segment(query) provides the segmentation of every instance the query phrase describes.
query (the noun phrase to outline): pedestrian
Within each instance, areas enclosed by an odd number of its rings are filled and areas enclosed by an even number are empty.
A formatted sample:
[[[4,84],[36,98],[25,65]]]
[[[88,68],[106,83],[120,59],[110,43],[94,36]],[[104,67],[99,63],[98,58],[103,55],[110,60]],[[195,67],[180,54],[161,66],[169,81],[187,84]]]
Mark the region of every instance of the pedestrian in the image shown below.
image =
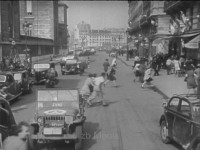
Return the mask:
[[[195,69],[194,74],[196,80],[197,88],[197,98],[200,98],[200,64],[197,64],[197,68]]]
[[[6,138],[3,142],[3,150],[28,150],[27,141],[26,143],[27,139],[27,135],[29,135],[29,125],[28,123],[23,121],[24,122],[21,122],[17,125],[12,127],[11,134],[11,135]]]
[[[134,59],[134,65],[135,65],[140,62],[140,58],[136,55]]]
[[[167,71],[167,75],[169,75],[171,72],[172,61],[169,56],[166,62]]]
[[[113,66],[117,66],[117,62],[115,57],[112,61],[111,66],[112,67]]]
[[[97,101],[98,103],[102,102],[102,105],[106,105],[106,104],[103,99],[103,91],[102,87],[103,89],[103,83],[104,85],[106,75],[104,71],[102,74],[101,72],[101,76],[95,78],[94,81],[94,88],[92,93],[88,99],[87,102],[89,106],[92,106],[91,100],[92,101],[98,97],[99,98],[101,99]]]
[[[116,76],[115,78],[116,71],[116,67],[114,66],[112,67],[111,68],[111,69],[108,75],[108,77],[106,81],[104,82],[104,86],[110,81],[112,81],[114,85],[114,87],[117,87],[116,82]]]
[[[150,85],[151,87],[155,86],[150,82],[153,81],[152,77],[151,76],[152,72],[152,68],[149,66],[147,70],[145,72],[144,81],[142,85],[141,86],[143,89],[145,86],[146,85]]]
[[[107,74],[108,70],[108,69],[110,65],[108,60],[107,58],[103,64],[104,70],[104,71],[108,77],[108,72]]]
[[[195,89],[197,86],[196,82],[195,81],[195,77],[193,68],[190,64],[190,66],[187,66],[187,69],[184,81],[186,81],[187,85],[188,93],[189,95],[190,90],[193,89],[193,92],[196,93]]]
[[[85,81],[80,91],[80,93],[81,95],[89,97],[93,91],[94,85],[94,74],[90,73],[88,76],[88,77]]]
[[[176,75],[179,76],[180,68],[180,64],[177,57],[176,59],[175,57],[173,64],[174,62],[175,75],[176,77]]]
[[[139,63],[135,64],[135,66],[133,68],[134,77],[133,82],[139,81],[140,75],[141,75],[140,72],[140,64]],[[137,79],[138,77],[138,81]]]

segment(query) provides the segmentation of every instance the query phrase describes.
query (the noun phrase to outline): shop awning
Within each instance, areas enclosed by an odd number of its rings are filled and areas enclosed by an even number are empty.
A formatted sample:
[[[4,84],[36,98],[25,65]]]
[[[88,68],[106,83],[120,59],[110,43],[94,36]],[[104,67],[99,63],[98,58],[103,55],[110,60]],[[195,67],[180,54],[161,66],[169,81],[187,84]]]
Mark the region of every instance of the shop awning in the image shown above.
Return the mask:
[[[186,37],[190,37],[195,36],[200,34],[200,33],[187,33],[189,34],[185,34],[178,36],[183,38]]]
[[[200,36],[199,34],[198,36],[197,36],[183,46],[187,47],[185,48],[198,49],[199,48]]]

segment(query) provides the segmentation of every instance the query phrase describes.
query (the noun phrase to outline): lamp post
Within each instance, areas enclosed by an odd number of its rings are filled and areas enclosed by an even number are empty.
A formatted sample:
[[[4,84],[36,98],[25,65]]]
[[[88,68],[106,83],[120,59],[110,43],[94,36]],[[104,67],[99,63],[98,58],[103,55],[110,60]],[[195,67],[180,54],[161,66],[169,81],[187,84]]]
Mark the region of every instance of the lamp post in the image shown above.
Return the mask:
[[[29,64],[30,62],[29,66],[30,65],[29,67],[31,68],[32,64],[32,60],[30,50],[28,47],[28,45],[27,41],[28,43],[27,38],[29,36],[31,36],[31,32],[33,24],[34,17],[30,16],[24,18],[23,28],[25,35],[25,48],[24,52],[25,50],[26,60]],[[29,53],[29,57],[28,55]]]
[[[129,61],[129,48],[128,44],[129,40],[129,33],[127,28],[126,32],[127,38],[127,51],[126,60]]]

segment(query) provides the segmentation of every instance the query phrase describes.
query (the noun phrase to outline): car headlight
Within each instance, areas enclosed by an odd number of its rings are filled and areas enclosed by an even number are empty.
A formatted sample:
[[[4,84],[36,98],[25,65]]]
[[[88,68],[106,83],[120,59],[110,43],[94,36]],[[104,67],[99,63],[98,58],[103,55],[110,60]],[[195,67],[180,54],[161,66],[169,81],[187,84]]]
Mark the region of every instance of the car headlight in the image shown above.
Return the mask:
[[[72,124],[73,122],[73,116],[65,116],[65,123],[68,124]]]

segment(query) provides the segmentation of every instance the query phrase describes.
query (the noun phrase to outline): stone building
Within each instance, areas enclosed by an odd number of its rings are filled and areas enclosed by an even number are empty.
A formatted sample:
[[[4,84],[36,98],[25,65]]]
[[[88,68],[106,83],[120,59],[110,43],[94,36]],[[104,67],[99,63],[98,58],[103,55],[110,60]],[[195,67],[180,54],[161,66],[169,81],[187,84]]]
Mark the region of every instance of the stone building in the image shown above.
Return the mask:
[[[27,53],[31,55],[31,57],[50,55],[55,55],[59,54],[60,45],[66,46],[66,41],[59,40],[62,38],[68,36],[66,10],[68,7],[62,4],[58,4],[58,1],[0,1],[0,56],[9,56],[13,50],[18,51],[19,54]],[[65,35],[59,35],[59,33],[65,33]],[[15,45],[12,47],[12,40]]]
[[[167,53],[168,49],[168,44],[164,39],[164,41],[159,39],[163,38],[162,39],[168,38],[169,34],[169,17],[164,11],[164,1],[128,1],[129,5],[129,18],[128,22],[129,26],[128,31],[129,34],[132,38],[133,43],[135,44],[136,50],[136,54],[142,57],[148,57],[156,54],[157,53]]]
[[[164,10],[170,17],[170,29],[171,39],[169,43],[169,54],[173,55],[174,54],[179,56],[183,56],[187,58],[192,58],[196,63],[199,62],[200,58],[199,44],[200,40],[200,2],[196,1],[165,1],[164,6]]]

